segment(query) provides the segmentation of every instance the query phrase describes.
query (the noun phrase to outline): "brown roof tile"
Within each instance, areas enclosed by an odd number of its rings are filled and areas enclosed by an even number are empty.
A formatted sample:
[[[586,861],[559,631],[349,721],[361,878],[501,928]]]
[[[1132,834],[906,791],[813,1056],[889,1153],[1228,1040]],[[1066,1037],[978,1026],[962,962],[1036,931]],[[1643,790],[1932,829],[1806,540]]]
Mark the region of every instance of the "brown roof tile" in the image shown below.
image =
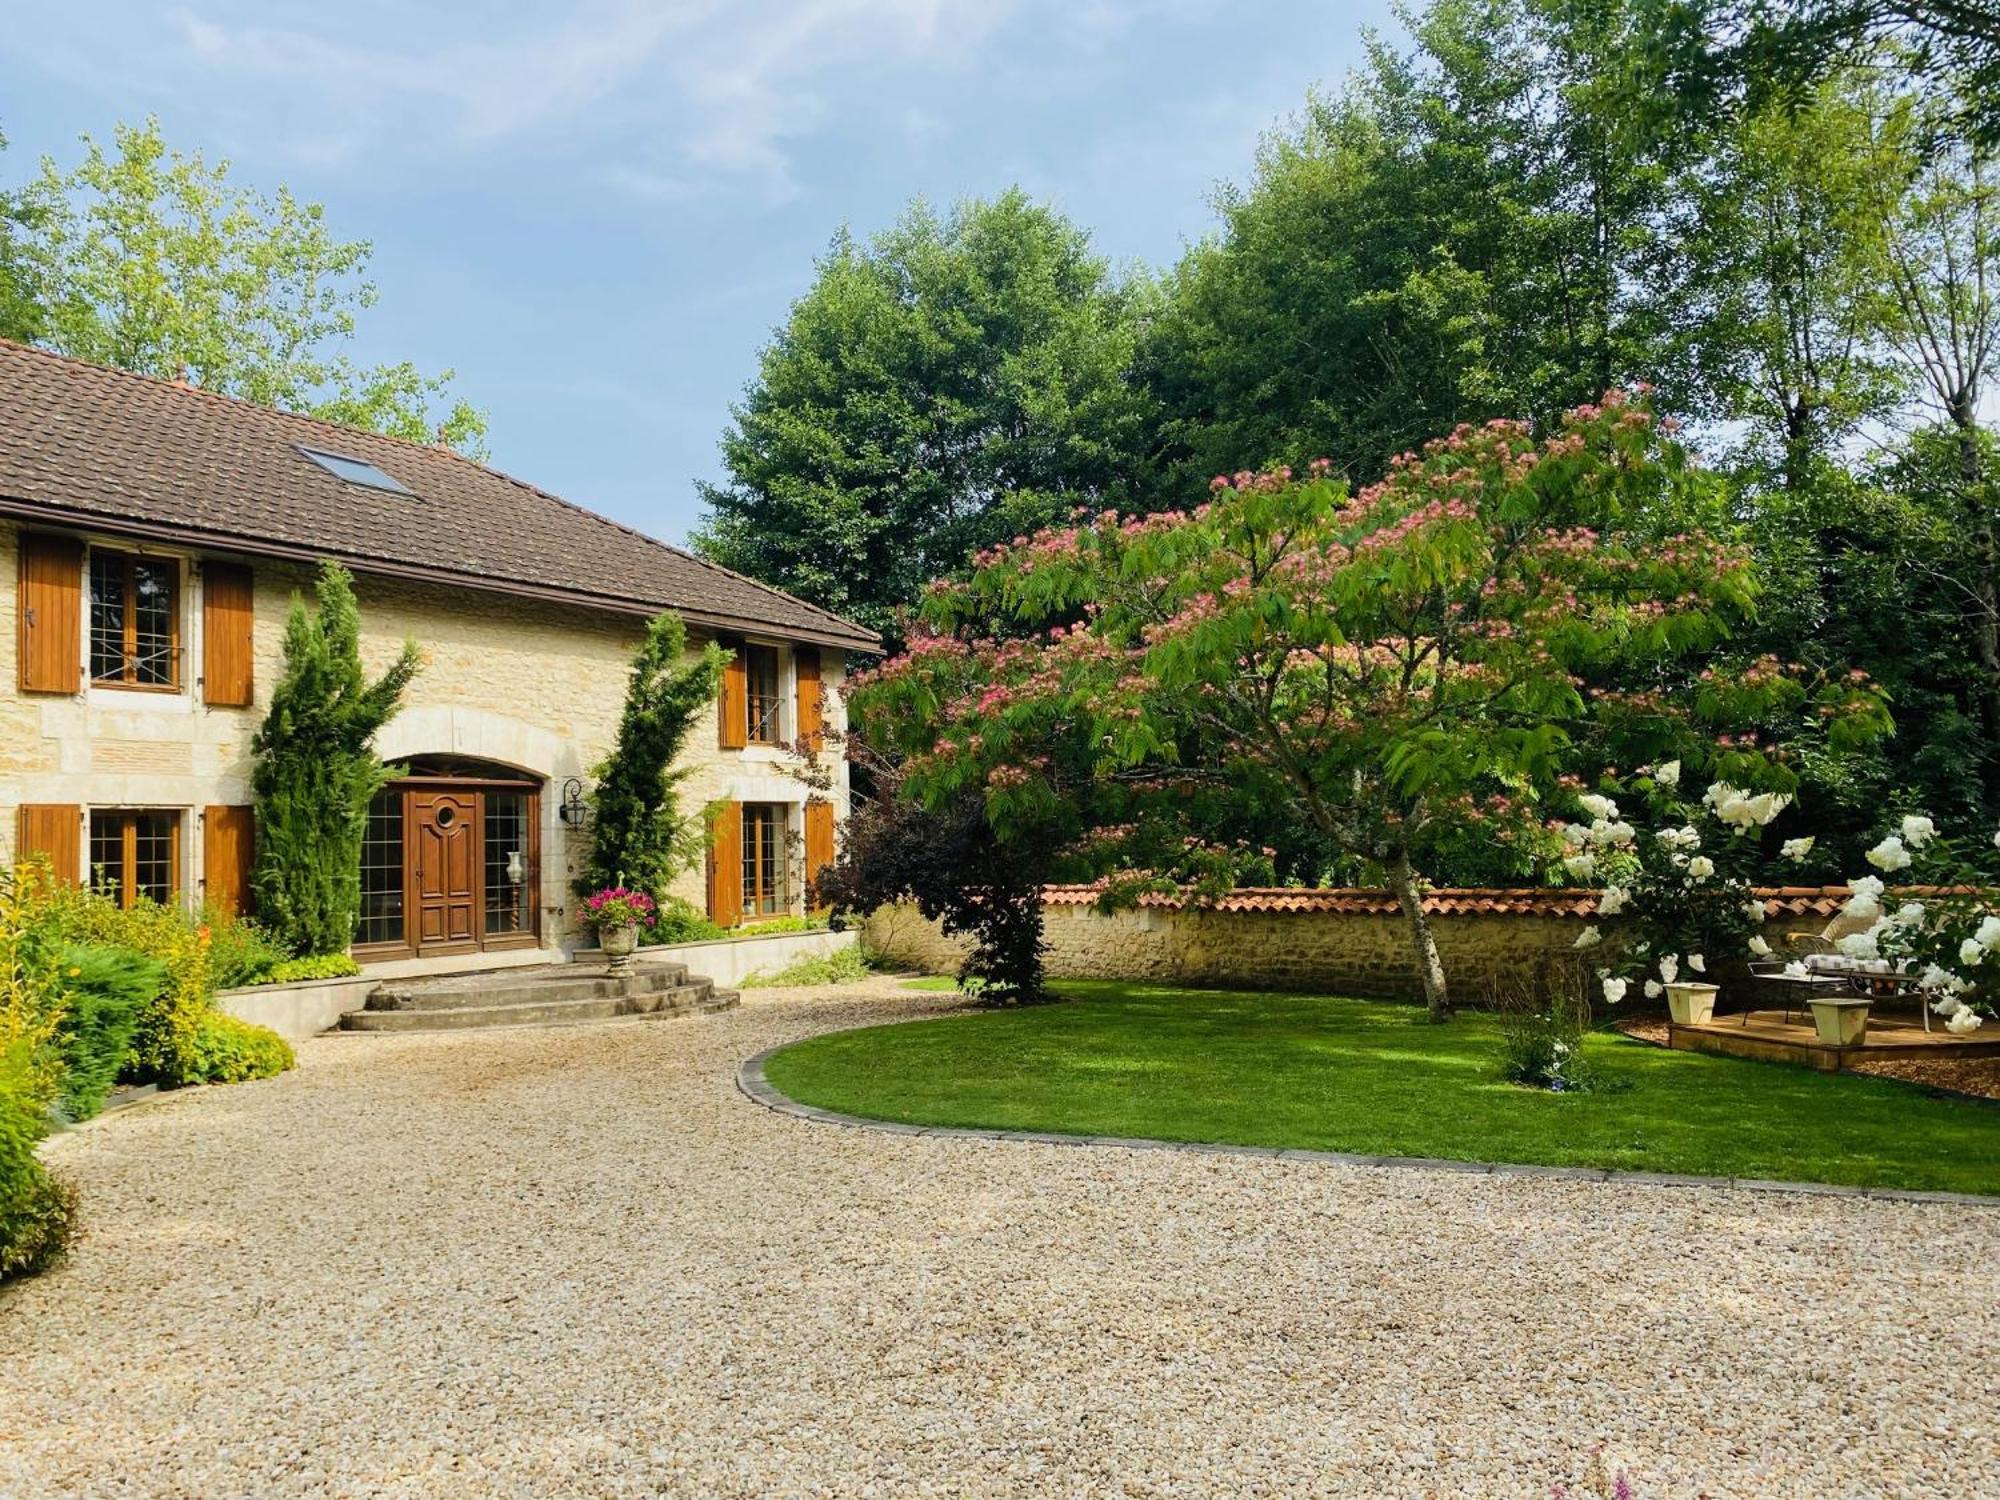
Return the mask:
[[[1551,917],[1587,917],[1595,914],[1598,891],[1585,889],[1538,888],[1434,888],[1423,895],[1426,913],[1444,915],[1485,913]],[[1395,897],[1385,890],[1357,888],[1239,888],[1218,899],[1208,908],[1222,911],[1394,915],[1401,909]],[[1754,894],[1767,902],[1770,916],[1832,917],[1848,899],[1850,891],[1843,887],[1760,887]],[[1046,886],[1043,904],[1055,906],[1089,906],[1099,898],[1100,887],[1086,885]],[[1183,909],[1190,904],[1185,896],[1152,892],[1138,897],[1141,907]]]
[[[815,606],[698,558],[440,447],[383,437],[205,392],[182,384],[97,366],[0,340],[0,508],[14,515],[276,556],[337,559],[359,570],[422,577],[636,613],[672,608],[699,626],[757,630],[865,651],[879,648],[874,634]],[[406,485],[409,496],[345,483],[302,455],[303,446],[364,460]]]

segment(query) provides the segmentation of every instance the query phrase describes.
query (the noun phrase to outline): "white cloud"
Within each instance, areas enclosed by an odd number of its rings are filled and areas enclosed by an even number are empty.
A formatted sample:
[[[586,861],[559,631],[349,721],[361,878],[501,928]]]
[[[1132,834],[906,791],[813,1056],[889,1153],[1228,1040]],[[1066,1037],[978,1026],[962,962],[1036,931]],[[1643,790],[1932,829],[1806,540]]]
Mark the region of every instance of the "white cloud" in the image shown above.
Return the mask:
[[[825,124],[845,98],[892,101],[899,74],[962,65],[1021,0],[596,0],[551,24],[537,17],[513,26],[484,14],[432,42],[397,42],[397,29],[330,7],[311,28],[221,17],[208,7],[171,12],[172,48],[131,61],[157,80],[164,65],[183,87],[225,91],[246,106],[262,91],[298,125],[287,134],[290,153],[323,162],[362,157],[381,145],[465,152],[508,146],[530,149],[590,133],[618,142],[600,176],[615,188],[648,198],[677,198],[720,183],[740,183],[779,197],[792,190],[789,143]]]

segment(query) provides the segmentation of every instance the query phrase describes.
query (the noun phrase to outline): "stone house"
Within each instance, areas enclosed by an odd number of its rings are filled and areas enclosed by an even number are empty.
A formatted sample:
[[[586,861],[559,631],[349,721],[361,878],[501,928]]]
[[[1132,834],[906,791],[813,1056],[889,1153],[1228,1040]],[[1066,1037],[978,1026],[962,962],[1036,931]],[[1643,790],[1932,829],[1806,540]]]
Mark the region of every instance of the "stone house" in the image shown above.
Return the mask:
[[[678,891],[725,925],[802,910],[807,876],[829,858],[848,797],[843,767],[829,792],[809,791],[790,746],[843,720],[840,689],[850,657],[878,649],[871,632],[441,448],[385,438],[0,341],[0,608],[14,623],[0,634],[0,832],[10,857],[46,853],[65,874],[161,899],[246,907],[253,842],[249,747],[279,672],[286,611],[325,558],[355,573],[367,666],[378,672],[413,638],[424,665],[376,748],[405,773],[374,803],[367,831],[358,959],[459,967],[555,956],[575,928],[572,883],[589,830],[590,770],[613,740],[633,652],[648,618],[669,608],[683,617],[696,644],[717,638],[735,653],[720,700],[693,737],[689,805],[721,800],[707,871],[690,872]]]

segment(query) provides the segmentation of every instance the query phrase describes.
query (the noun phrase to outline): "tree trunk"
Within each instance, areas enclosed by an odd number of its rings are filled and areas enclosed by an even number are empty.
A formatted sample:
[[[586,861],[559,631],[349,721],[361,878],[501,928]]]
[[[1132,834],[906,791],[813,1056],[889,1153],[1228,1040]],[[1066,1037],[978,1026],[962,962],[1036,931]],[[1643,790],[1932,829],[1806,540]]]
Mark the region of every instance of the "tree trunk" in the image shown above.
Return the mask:
[[[2000,803],[2000,536],[1996,536],[1976,432],[1975,413],[1967,402],[1955,402],[1951,413],[1958,430],[1959,465],[1966,507],[1971,519],[1975,565],[1973,619],[1970,623],[1975,658],[1981,670],[1978,698],[1984,736],[1985,761],[1982,778],[1990,804]]]
[[[1451,1018],[1451,1009],[1443,967],[1428,919],[1423,910],[1421,894],[1406,851],[1400,851],[1384,866],[1391,891],[1396,895],[1409,924],[1415,957],[1431,1022],[1445,1022]]]

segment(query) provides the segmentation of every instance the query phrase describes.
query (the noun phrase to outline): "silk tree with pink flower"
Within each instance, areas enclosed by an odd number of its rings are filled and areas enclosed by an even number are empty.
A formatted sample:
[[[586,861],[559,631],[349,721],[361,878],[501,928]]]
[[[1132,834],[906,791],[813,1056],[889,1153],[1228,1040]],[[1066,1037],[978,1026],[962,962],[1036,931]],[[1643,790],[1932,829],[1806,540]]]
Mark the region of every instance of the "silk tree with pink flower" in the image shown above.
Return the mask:
[[[1152,828],[1197,798],[1232,797],[1249,827],[1276,814],[1303,824],[1395,893],[1432,1017],[1449,1017],[1448,980],[1423,907],[1424,851],[1469,812],[1537,831],[1575,795],[1578,770],[1678,757],[1746,786],[1788,793],[1794,778],[1768,742],[1734,733],[1745,724],[1792,719],[1855,734],[1883,713],[1864,685],[1816,682],[1787,668],[1701,677],[1755,605],[1750,558],[1730,541],[1726,492],[1657,425],[1643,397],[1614,391],[1540,438],[1518,422],[1463,428],[1397,460],[1387,478],[1351,496],[1324,466],[1219,477],[1200,509],[1129,517],[1108,512],[983,553],[965,581],[933,585],[910,649],[858,683],[853,702],[865,733],[902,753],[910,793],[936,803],[977,790],[996,829],[1045,825],[1063,809],[1120,804],[1133,828]],[[1111,901],[1174,875],[1102,838],[1092,841]]]

